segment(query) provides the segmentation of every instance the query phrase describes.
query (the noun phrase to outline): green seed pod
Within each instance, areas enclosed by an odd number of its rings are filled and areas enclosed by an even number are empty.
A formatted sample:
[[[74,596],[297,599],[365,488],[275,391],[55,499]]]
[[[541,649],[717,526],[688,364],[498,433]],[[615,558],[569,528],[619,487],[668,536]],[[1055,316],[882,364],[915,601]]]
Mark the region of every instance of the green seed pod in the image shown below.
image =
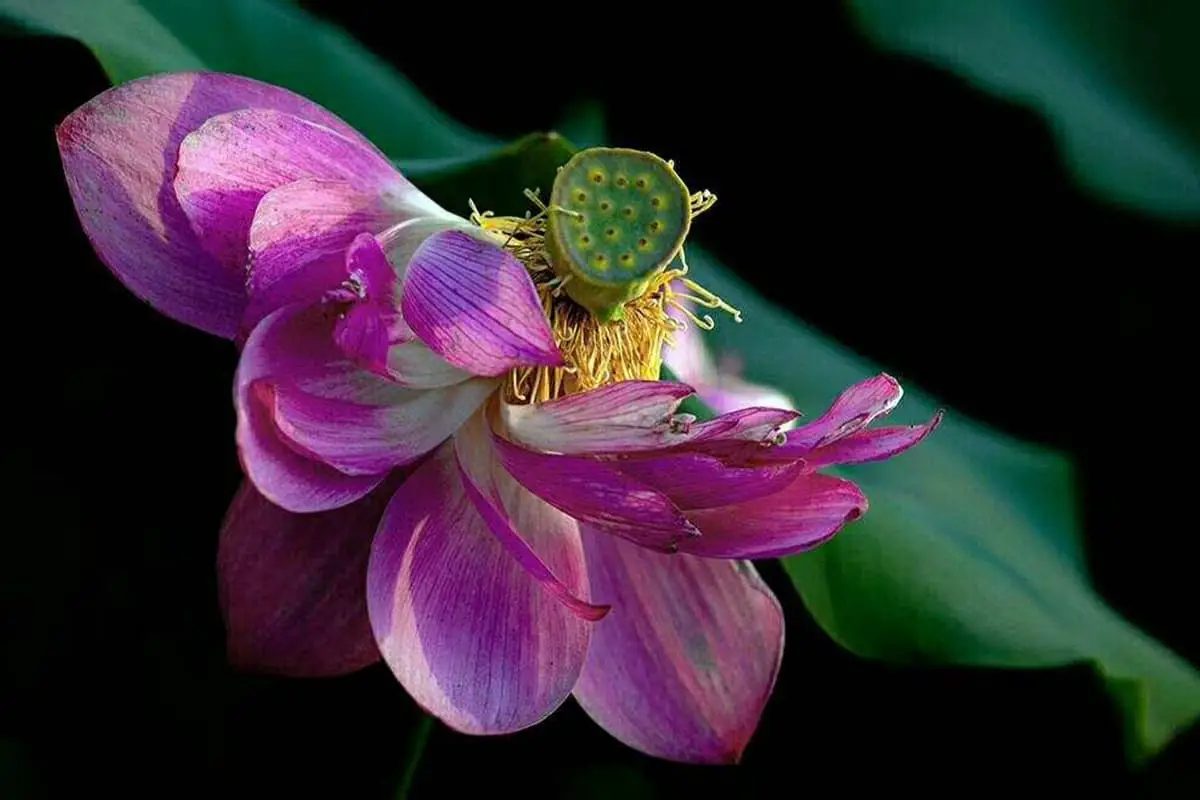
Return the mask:
[[[547,254],[558,277],[572,276],[563,288],[569,296],[604,322],[623,318],[623,305],[647,292],[651,280],[676,258],[689,231],[692,217],[689,191],[670,164],[654,154],[624,148],[593,148],[577,152],[560,171],[552,188],[546,240]]]

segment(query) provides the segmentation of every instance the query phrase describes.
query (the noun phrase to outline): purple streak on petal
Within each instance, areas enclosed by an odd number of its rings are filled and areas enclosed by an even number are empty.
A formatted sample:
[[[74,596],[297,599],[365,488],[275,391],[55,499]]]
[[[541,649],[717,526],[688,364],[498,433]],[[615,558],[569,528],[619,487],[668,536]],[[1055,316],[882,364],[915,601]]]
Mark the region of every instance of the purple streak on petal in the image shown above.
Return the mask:
[[[687,516],[701,532],[702,536],[680,543],[680,550],[705,557],[764,559],[810,550],[830,539],[848,523],[862,516],[868,508],[867,499],[856,485],[845,480],[816,473],[807,473],[799,477],[784,489],[769,496],[725,506],[689,511]]]
[[[610,606],[592,604],[576,596],[563,582],[559,580],[513,527],[503,512],[480,490],[459,464],[459,474],[466,493],[478,514],[482,517],[488,527],[508,552],[530,576],[573,613],[583,619],[593,622],[603,618],[610,611]]]
[[[412,256],[403,280],[401,304],[404,320],[433,351],[452,364],[479,376],[498,376],[515,367],[534,365],[562,366],[563,361],[527,270],[509,252],[461,231],[444,231],[427,238]]]
[[[881,374],[854,385],[843,392],[822,416],[807,424],[788,432],[786,452],[802,455],[809,450],[825,445],[863,429],[878,417],[888,414],[900,401],[903,391],[899,383],[888,374]]]
[[[753,734],[775,684],[783,652],[784,622],[780,605],[749,563],[654,553],[586,529],[583,533],[589,576],[595,597],[613,603],[613,612],[594,627],[587,663],[574,693],[581,706],[600,725],[625,744],[655,757],[690,763],[737,763]]]
[[[243,270],[227,268],[209,255],[200,244],[176,198],[173,184],[180,141],[211,116],[243,108],[276,109],[357,137],[351,128],[324,109],[286,90],[246,78],[222,74],[191,72],[145,77],[108,90],[70,114],[55,130],[70,194],[86,233],[99,257],[125,286],[166,316],[216,335],[233,339],[246,303]]]
[[[538,450],[569,454],[655,450],[687,439],[675,418],[675,412],[681,401],[694,392],[690,386],[666,381],[626,381],[543,403],[523,405],[503,405],[501,410],[505,430],[515,441]]]
[[[329,323],[319,314],[296,307],[285,307],[266,318],[250,335],[242,352],[235,378],[234,396],[237,412],[237,441],[239,458],[245,473],[261,493],[273,502],[292,512],[322,511],[346,505],[364,496],[382,481],[386,474],[350,476],[307,456],[285,441],[275,423],[275,397],[271,381],[279,376],[320,375],[325,366],[322,356],[333,350]]]
[[[180,204],[204,247],[228,268],[240,270],[247,265],[250,227],[258,204],[267,192],[292,182],[308,178],[350,182],[361,192],[400,195],[413,189],[378,150],[357,139],[283,112],[251,109],[214,116],[180,143],[175,192]]]
[[[402,485],[386,509],[372,548],[367,581],[368,608],[374,634],[384,658],[403,686],[422,707],[455,730],[475,734],[507,733],[534,725],[552,713],[569,695],[583,666],[592,624],[580,619],[529,576],[496,539],[467,497],[460,479],[452,442],[447,442]],[[583,594],[586,581],[577,529],[547,525],[522,529],[547,566],[577,594]]]
[[[679,508],[685,510],[708,508],[744,502],[766,496],[784,489],[809,467],[802,461],[766,465],[744,466],[733,464],[703,452],[687,451],[664,453],[609,462],[619,471],[664,494]]]
[[[808,453],[803,457],[812,469],[839,464],[857,464],[888,459],[918,444],[939,426],[944,415],[940,409],[928,423],[911,426],[892,426],[857,432]]]
[[[772,440],[782,427],[801,416],[798,412],[785,409],[753,407],[738,409],[721,415],[713,419],[692,426],[688,438],[688,443],[722,440],[728,441],[737,440],[754,443]]]
[[[229,660],[238,668],[297,677],[331,676],[353,672],[381,659],[370,628],[365,595],[367,564],[372,537],[385,507],[400,479],[399,473],[364,498],[343,508],[311,514],[293,514],[268,501],[248,480],[243,483],[229,508],[221,531],[217,559],[220,604],[227,631],[227,647]]]
[[[496,437],[493,441],[499,461],[516,480],[538,497],[576,519],[649,548],[669,552],[678,548],[682,540],[699,535],[683,513],[666,495],[618,471],[609,463],[578,456],[552,455],[536,452]]]

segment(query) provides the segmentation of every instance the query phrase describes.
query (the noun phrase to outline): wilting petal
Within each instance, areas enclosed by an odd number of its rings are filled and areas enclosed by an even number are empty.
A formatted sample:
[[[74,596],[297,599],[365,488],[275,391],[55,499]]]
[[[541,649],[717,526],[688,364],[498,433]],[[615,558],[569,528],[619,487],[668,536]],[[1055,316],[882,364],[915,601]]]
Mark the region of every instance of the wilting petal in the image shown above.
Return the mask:
[[[319,314],[292,305],[275,312],[258,325],[250,335],[242,352],[235,378],[235,401],[237,409],[237,441],[239,456],[245,474],[267,498],[288,510],[298,512],[322,511],[346,505],[364,496],[382,481],[386,474],[350,476],[303,454],[284,441],[275,422],[275,399],[271,381],[281,376],[319,375],[340,357],[329,336],[330,326]]]
[[[359,234],[380,232],[398,220],[399,211],[378,192],[361,190],[349,182],[307,179],[286,184],[267,192],[259,203],[250,228],[248,243],[250,263],[247,284],[251,302],[244,323],[247,331],[272,311],[286,304],[317,301],[328,291],[346,280],[348,251]]]
[[[745,466],[731,465],[718,458],[701,452],[687,451],[651,455],[644,458],[628,458],[610,463],[621,472],[664,494],[679,508],[685,510],[707,508],[744,502],[773,494],[784,489],[809,467],[804,461],[797,461],[765,465]]]
[[[856,464],[887,459],[915,446],[939,426],[944,414],[939,410],[930,421],[924,424],[911,426],[892,426],[857,432],[811,451],[804,456],[805,462],[812,468],[841,464]]]
[[[384,658],[402,684],[422,707],[456,730],[477,734],[505,733],[532,726],[553,712],[571,692],[584,662],[591,624],[579,618],[531,577],[491,533],[463,490],[452,442],[447,442],[400,487],[385,513],[374,542],[368,572],[368,607],[374,634]],[[545,524],[526,527],[526,519],[505,504],[510,518],[519,526],[550,570],[579,596],[586,586],[577,531]]]
[[[286,90],[246,78],[222,74],[189,72],[147,77],[109,89],[72,113],[57,127],[56,134],[67,181],[79,219],[99,257],[132,292],[169,317],[216,335],[233,338],[246,303],[242,268],[229,269],[204,251],[176,198],[172,184],[180,141],[212,116],[243,108],[276,109],[358,138],[353,130],[324,109]]]
[[[372,475],[411,463],[439,445],[476,411],[495,389],[495,381],[475,378],[446,388],[425,390],[399,387],[379,391],[367,402],[318,396],[281,381],[274,385],[274,418],[281,435],[301,450],[349,475]]]
[[[784,426],[798,418],[800,413],[786,409],[753,407],[738,409],[692,426],[687,437],[687,443],[721,440],[732,441],[737,440],[753,443],[770,441],[781,431]]]
[[[426,344],[446,361],[479,376],[498,376],[517,366],[540,365],[559,366],[564,363],[528,273],[517,259],[501,248],[460,231],[446,231],[427,238],[412,256],[403,280],[401,307],[406,322]]]
[[[797,478],[783,490],[759,499],[718,507],[690,511],[686,514],[702,535],[679,543],[682,551],[706,557],[764,559],[811,549],[831,538],[847,523],[860,517],[867,509],[867,500],[859,488],[849,481],[816,473],[808,473]]]
[[[221,533],[217,559],[221,606],[228,633],[227,645],[230,661],[237,667],[298,677],[331,676],[354,671],[381,659],[370,628],[365,595],[367,564],[372,537],[397,481],[392,479],[366,497],[344,508],[312,514],[293,514],[270,502],[246,480],[229,508]]]
[[[667,381],[626,381],[543,403],[523,405],[502,405],[501,410],[504,430],[513,440],[537,450],[567,454],[573,454],[653,450],[687,440],[675,418],[675,412],[682,400],[693,393],[691,386]]]
[[[609,536],[584,530],[584,546],[594,598],[613,604],[613,611],[594,627],[587,664],[573,694],[592,719],[623,743],[653,756],[691,763],[730,763],[738,761],[755,729],[775,682],[783,653],[784,621],[778,602],[749,563],[653,553]]]
[[[253,109],[214,116],[181,141],[174,187],[180,204],[205,248],[224,264],[238,270],[247,263],[249,232],[258,203],[268,191],[294,181],[309,178],[352,182],[360,191],[401,195],[412,189],[380,152],[358,139],[283,112]]]
[[[903,391],[899,383],[888,374],[881,374],[851,386],[838,397],[828,411],[819,418],[788,433],[787,442],[783,447],[787,453],[799,455],[811,449],[825,445],[863,429],[878,417],[888,414],[900,401]]]
[[[645,547],[667,552],[677,549],[682,540],[699,534],[680,509],[664,494],[620,472],[609,463],[583,457],[545,454],[530,450],[496,437],[494,441],[498,458],[505,469],[529,491],[574,518],[606,532],[627,538]]]

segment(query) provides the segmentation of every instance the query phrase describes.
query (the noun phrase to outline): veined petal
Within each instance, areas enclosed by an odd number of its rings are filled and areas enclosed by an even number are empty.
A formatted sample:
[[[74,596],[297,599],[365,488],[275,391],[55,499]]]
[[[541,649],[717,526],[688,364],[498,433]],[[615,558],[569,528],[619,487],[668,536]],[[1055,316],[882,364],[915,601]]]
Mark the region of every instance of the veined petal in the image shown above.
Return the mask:
[[[291,514],[268,500],[245,480],[229,508],[221,532],[217,559],[220,603],[227,630],[227,647],[230,660],[236,667],[297,677],[333,676],[353,672],[381,659],[370,628],[365,593],[367,562],[375,529],[398,480],[390,480],[364,498],[341,509],[310,514]]]
[[[503,431],[517,443],[546,452],[572,454],[653,450],[683,441],[687,439],[674,414],[682,400],[695,392],[689,385],[665,381],[626,381],[601,387],[591,391],[537,404],[500,406]]]
[[[232,270],[214,259],[201,245],[175,195],[172,184],[181,140],[210,117],[244,108],[274,109],[335,130],[368,146],[351,128],[323,108],[289,91],[246,78],[218,73],[188,72],[146,77],[109,89],[69,115],[55,130],[68,186],[81,223],[99,258],[131,291],[165,315],[215,335],[234,338],[246,303],[242,263]]]
[[[177,199],[204,247],[227,267],[240,270],[247,263],[249,232],[258,202],[272,189],[306,178],[347,181],[357,186],[360,191],[402,196],[413,189],[380,152],[361,140],[280,111],[249,109],[214,116],[181,141],[174,185]]]
[[[600,533],[584,530],[584,546],[594,598],[613,604],[613,612],[595,626],[587,663],[573,695],[594,720],[623,743],[652,756],[690,763],[736,763],[751,737],[773,689],[781,661],[784,641],[784,621],[778,602],[749,563],[654,553]]]
[[[562,366],[563,361],[527,270],[509,252],[461,231],[445,231],[431,236],[419,246],[408,265],[401,291],[401,306],[405,322],[435,352],[453,365],[480,376],[498,376],[516,367],[534,365]]]
[[[788,433],[786,448],[787,452],[799,454],[825,445],[863,429],[878,417],[888,414],[900,401],[903,391],[899,383],[888,374],[881,374],[852,386],[842,393],[821,417]]]
[[[684,451],[650,455],[638,458],[626,458],[610,463],[621,472],[666,495],[676,506],[685,511],[740,503],[770,495],[784,489],[810,467],[802,460],[774,464],[746,466],[727,463],[721,459],[702,452]]]
[[[275,400],[271,381],[282,375],[292,378],[302,375],[314,380],[325,373],[340,356],[332,345],[328,323],[319,315],[296,306],[287,306],[270,315],[252,331],[242,352],[235,378],[234,398],[237,411],[237,446],[243,471],[261,493],[274,503],[292,512],[312,512],[342,507],[365,496],[383,480],[387,473],[372,475],[348,475],[301,452],[286,442],[275,423]]]
[[[679,543],[681,551],[705,557],[759,559],[772,558],[811,549],[825,542],[843,528],[845,524],[858,518],[868,509],[867,499],[856,485],[848,481],[817,473],[801,474],[785,488],[771,495],[724,506],[688,511],[687,515],[702,535]]]
[[[940,425],[944,413],[940,409],[928,423],[910,426],[892,426],[868,430],[862,430],[811,451],[804,456],[805,462],[813,469],[821,467],[842,464],[856,464],[888,459],[916,445]]]
[[[524,487],[551,505],[576,519],[649,548],[670,553],[678,548],[682,540],[699,534],[684,514],[666,495],[620,472],[609,463],[584,457],[546,454],[524,448],[496,436],[493,441],[500,464]]]
[[[401,683],[422,707],[455,730],[475,734],[507,733],[533,725],[552,713],[572,691],[585,659],[591,624],[581,619],[531,577],[493,535],[468,498],[460,478],[452,442],[446,442],[404,482],[388,506],[375,538],[368,570],[368,608],[373,631],[384,658]],[[521,515],[508,508],[509,517],[523,530],[549,569],[579,596],[585,584],[577,532],[548,525],[526,527]]]
[[[274,383],[274,420],[282,436],[301,450],[349,475],[372,475],[411,463],[436,447],[454,433],[483,403],[496,387],[495,381],[475,378],[441,389],[408,389],[397,386],[388,391],[381,388],[368,402],[318,396],[281,381]]]

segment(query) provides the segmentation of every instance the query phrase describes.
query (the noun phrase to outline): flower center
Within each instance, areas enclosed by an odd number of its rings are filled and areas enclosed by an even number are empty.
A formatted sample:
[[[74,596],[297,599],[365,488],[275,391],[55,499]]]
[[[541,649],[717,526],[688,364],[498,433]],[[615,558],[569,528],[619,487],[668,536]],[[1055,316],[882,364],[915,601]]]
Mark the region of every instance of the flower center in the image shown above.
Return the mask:
[[[707,191],[690,194],[670,163],[648,153],[624,149],[594,148],[578,152],[558,173],[548,206],[535,190],[524,193],[539,211],[522,217],[498,217],[472,207],[471,221],[519,260],[530,273],[566,367],[528,367],[512,371],[504,393],[509,403],[542,402],[625,380],[656,380],[660,377],[663,345],[671,342],[672,334],[690,323],[709,331],[716,325],[709,314],[694,312],[689,306],[721,310],[742,321],[738,311],[689,278],[683,246],[693,218],[712,207],[717,197]]]

